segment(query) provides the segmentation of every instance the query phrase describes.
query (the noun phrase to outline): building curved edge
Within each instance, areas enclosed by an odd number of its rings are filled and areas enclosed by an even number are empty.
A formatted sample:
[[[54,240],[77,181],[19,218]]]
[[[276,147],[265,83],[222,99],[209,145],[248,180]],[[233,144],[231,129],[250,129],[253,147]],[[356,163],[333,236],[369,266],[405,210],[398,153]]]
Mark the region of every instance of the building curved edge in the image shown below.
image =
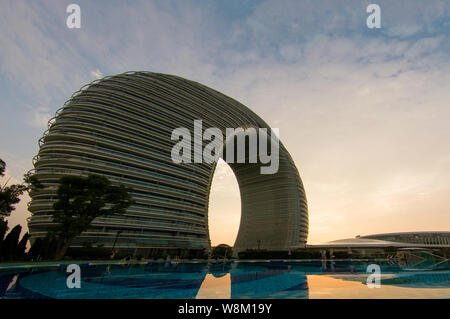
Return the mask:
[[[47,188],[32,193],[29,208],[32,214],[29,224],[32,240],[44,236],[53,225],[50,215],[59,178],[65,175],[85,176],[91,173],[100,174],[109,178],[113,184],[123,184],[133,189],[132,195],[136,202],[124,215],[97,218],[90,229],[82,234],[74,243],[74,247],[88,246],[111,247],[116,240],[118,249],[133,251],[147,256],[157,250],[200,250],[209,248],[208,210],[209,194],[215,164],[176,164],[171,160],[170,151],[175,142],[171,140],[171,132],[179,126],[193,130],[193,120],[202,119],[205,127],[216,127],[220,128],[248,126],[270,128],[267,124],[248,108],[224,94],[198,83],[175,76],[148,72],[127,72],[95,81],[76,92],[71,97],[49,122],[48,129],[39,141],[39,153],[33,160],[34,174]],[[260,175],[258,165],[230,164],[237,178],[241,193],[242,210],[239,231],[235,246],[237,250],[260,248],[286,250],[306,243],[308,231],[308,217],[306,197],[301,179],[291,157],[280,142],[280,169],[275,175]]]

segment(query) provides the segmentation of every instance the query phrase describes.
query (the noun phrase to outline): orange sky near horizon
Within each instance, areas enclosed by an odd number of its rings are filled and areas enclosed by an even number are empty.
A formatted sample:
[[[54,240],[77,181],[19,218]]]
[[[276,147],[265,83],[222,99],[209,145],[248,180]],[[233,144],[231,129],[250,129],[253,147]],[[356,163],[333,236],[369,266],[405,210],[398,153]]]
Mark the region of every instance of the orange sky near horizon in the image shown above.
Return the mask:
[[[425,216],[415,215],[405,219],[403,208],[412,200],[422,204],[420,199],[414,198],[414,194],[405,194],[394,202],[399,211],[390,210],[391,214],[386,215],[380,211],[378,217],[375,215],[373,219],[362,213],[367,219],[361,218],[353,212],[348,212],[339,217],[339,206],[335,208],[336,216],[330,216],[330,223],[327,223],[327,214],[316,215],[315,207],[326,207],[332,212],[334,201],[325,199],[314,198],[308,197],[308,183],[303,179],[309,202],[309,214],[310,222],[308,244],[317,244],[337,239],[350,238],[360,235],[380,233],[410,231],[449,231],[448,215],[444,214],[442,219],[436,220],[427,220]],[[240,195],[237,181],[232,170],[223,160],[219,161],[212,183],[209,206],[209,222],[211,243],[213,246],[223,243],[233,246],[239,228],[240,214]],[[22,233],[28,232],[26,219],[31,215],[27,210],[28,195],[24,194],[21,198],[21,202],[16,205],[16,209],[8,218],[10,229],[17,224],[21,224],[23,228]],[[6,179],[11,178],[9,183],[18,183],[18,180],[7,174],[0,182],[4,183]],[[439,203],[429,203],[431,207],[438,207]],[[354,220],[349,221],[347,216],[355,216]],[[351,202],[357,207],[362,204]]]

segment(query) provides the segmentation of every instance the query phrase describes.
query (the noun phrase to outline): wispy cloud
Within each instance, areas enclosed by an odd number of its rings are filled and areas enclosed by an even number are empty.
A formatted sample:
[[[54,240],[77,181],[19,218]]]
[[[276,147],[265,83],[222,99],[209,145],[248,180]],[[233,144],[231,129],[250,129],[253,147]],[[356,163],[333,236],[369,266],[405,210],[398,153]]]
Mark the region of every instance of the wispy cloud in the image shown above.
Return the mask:
[[[31,114],[29,122],[28,122],[31,126],[43,129],[47,129],[47,124],[51,117],[52,117],[49,111],[50,111],[49,107],[39,107],[31,110]]]
[[[94,70],[93,70],[90,72],[91,76],[97,79],[99,79],[103,77],[103,76],[102,72],[98,69]]]

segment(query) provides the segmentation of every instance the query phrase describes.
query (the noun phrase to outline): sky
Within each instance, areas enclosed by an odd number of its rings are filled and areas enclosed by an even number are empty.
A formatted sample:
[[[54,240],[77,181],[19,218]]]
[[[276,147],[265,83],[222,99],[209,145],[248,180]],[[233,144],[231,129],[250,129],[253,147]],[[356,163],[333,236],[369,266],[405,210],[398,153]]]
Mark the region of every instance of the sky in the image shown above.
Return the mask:
[[[7,173],[3,181],[18,182],[32,166],[31,160],[38,151],[38,141],[54,113],[79,88],[97,78],[133,70],[144,70],[178,75],[202,83],[226,94],[246,105],[279,131],[280,139],[293,157],[304,184],[308,202],[310,225],[308,242],[314,244],[339,239],[384,232],[450,230],[450,1],[380,1],[251,0],[105,1],[72,1],[81,7],[81,29],[69,29],[66,25],[68,1],[42,1],[0,0],[0,156],[7,164]],[[220,162],[214,176],[210,199],[210,229],[212,244],[233,244],[238,230],[240,215],[239,189],[232,171],[225,162]],[[369,29],[366,24],[368,3],[377,3],[381,9],[381,28]],[[20,223],[26,228],[28,195],[24,195],[10,219],[10,226]]]

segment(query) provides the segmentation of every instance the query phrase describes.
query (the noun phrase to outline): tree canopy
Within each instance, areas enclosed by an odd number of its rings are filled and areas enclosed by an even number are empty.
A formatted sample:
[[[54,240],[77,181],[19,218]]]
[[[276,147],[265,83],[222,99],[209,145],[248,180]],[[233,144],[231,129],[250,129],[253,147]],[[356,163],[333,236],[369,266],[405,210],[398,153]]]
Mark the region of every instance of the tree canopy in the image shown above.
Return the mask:
[[[17,224],[7,235],[8,227],[8,222],[4,219],[10,216],[11,212],[15,210],[15,204],[19,203],[21,194],[22,195],[26,190],[27,192],[38,189],[43,188],[42,184],[38,181],[36,177],[30,173],[26,173],[22,184],[16,184],[8,185],[9,179],[5,182],[0,184],[0,260],[17,260],[25,258],[25,252],[30,235],[27,233],[19,240],[22,227]],[[0,158],[0,177],[5,176],[6,167],[6,163]]]
[[[6,168],[6,164],[1,158],[0,160],[0,177],[3,177],[4,175],[4,173]]]
[[[233,254],[232,247],[226,244],[220,244],[215,247],[213,247],[212,252],[212,258],[223,258],[228,257],[226,258],[231,258]]]
[[[7,186],[9,179],[4,185],[0,185],[0,219],[10,216],[11,212],[15,209],[14,205],[20,202],[20,196],[26,191],[30,191],[38,189],[43,187],[36,177],[30,173],[24,175],[23,184],[15,184]],[[0,177],[4,176],[6,168],[6,163],[0,159]]]
[[[56,225],[53,231],[61,246],[56,253],[55,258],[62,258],[75,237],[87,230],[94,219],[101,216],[107,216],[124,213],[133,201],[130,194],[131,190],[123,185],[115,186],[104,176],[91,174],[86,177],[76,176],[65,176],[60,179],[57,191],[57,200],[54,204],[53,221]]]
[[[25,254],[26,246],[30,236],[27,232],[22,237],[20,240],[20,235],[22,230],[22,226],[18,224],[4,237],[7,227],[7,221],[0,221],[0,261],[5,261],[20,260],[24,258]]]

